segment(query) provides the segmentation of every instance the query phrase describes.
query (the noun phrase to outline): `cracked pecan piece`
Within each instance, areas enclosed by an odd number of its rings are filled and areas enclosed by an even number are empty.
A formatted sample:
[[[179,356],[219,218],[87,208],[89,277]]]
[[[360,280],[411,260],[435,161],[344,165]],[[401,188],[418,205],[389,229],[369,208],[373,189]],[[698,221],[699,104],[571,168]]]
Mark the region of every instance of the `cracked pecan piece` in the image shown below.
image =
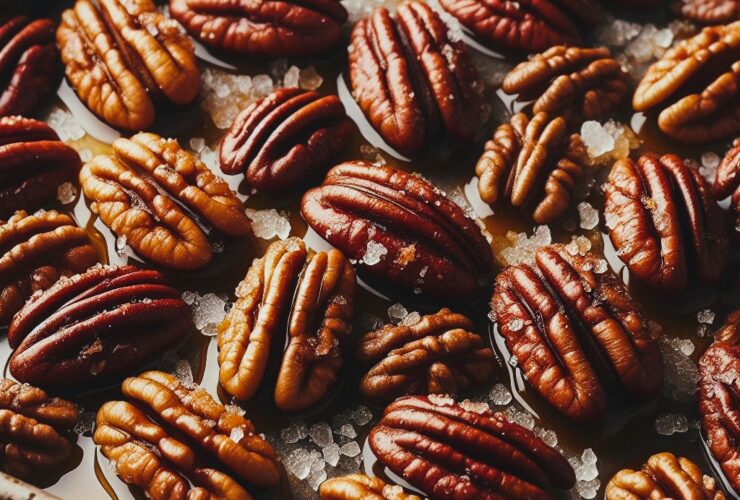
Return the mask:
[[[341,164],[331,169],[322,185],[305,193],[301,203],[301,215],[315,231],[350,258],[358,261],[357,267],[368,275],[404,289],[437,299],[465,300],[475,297],[491,278],[493,270],[491,249],[475,221],[467,216],[463,210],[423,178],[385,166],[375,168],[366,163],[356,161]],[[368,250],[379,254],[376,263],[362,261]]]
[[[250,232],[250,225],[238,198],[223,179],[213,174],[207,166],[193,154],[179,146],[177,141],[149,133],[138,133],[130,139],[117,139],[113,144],[113,154],[96,156],[82,168],[79,176],[84,194],[91,202],[90,207],[115,234],[126,237],[127,243],[140,255],[158,264],[177,269],[195,269],[207,265],[211,260],[213,251],[208,237],[217,232],[232,237],[244,236]]]
[[[136,131],[148,128],[155,121],[155,109],[157,105],[183,106],[193,102],[199,90],[199,70],[197,66],[192,41],[182,33],[180,25],[159,12],[152,0],[77,0],[73,8],[64,11],[56,36],[67,78],[79,97],[89,109],[110,125],[125,130]]]
[[[493,352],[482,337],[474,332],[474,324],[465,316],[443,308],[437,313],[424,316],[414,325],[388,325],[364,335],[358,344],[357,359],[365,365],[373,365],[362,379],[360,388],[364,397],[374,402],[386,403],[400,396],[410,394],[457,393],[491,379],[495,371],[495,360]]]
[[[413,154],[419,151],[428,139],[444,131],[457,141],[472,142],[480,114],[482,85],[463,42],[448,39],[448,28],[430,7],[418,1],[400,3],[395,18],[384,8],[379,8],[355,25],[349,50],[349,75],[353,96],[369,121],[390,146],[405,154]]]
[[[497,277],[492,302],[498,330],[528,383],[554,408],[574,421],[593,422],[604,416],[607,403],[607,382],[636,400],[650,400],[658,394],[663,385],[663,364],[651,326],[644,318],[641,310],[617,275],[610,271],[596,273],[597,258],[591,254],[572,254],[564,245],[544,246],[536,252],[534,264],[510,266]]]
[[[480,412],[466,410],[466,403],[457,403],[447,396],[432,395],[401,397],[387,407],[381,420],[371,431],[368,439],[370,447],[380,462],[432,499],[465,498],[494,499],[498,498],[521,499],[529,498],[554,499],[553,488],[568,489],[575,484],[575,475],[571,467],[559,452],[547,445],[530,431],[506,419],[503,414],[487,410]]]
[[[375,477],[370,477],[364,474],[351,474],[344,476],[331,478],[322,483],[319,492],[321,500],[421,500],[421,498],[415,495],[405,493],[402,487],[395,485],[391,485],[380,479]]]
[[[730,22],[740,20],[740,0],[679,0],[673,4],[673,10],[679,15],[691,20],[706,24],[721,24]]]
[[[220,382],[228,393],[240,400],[250,399],[257,391],[265,378],[271,351],[284,350],[274,389],[274,399],[277,407],[285,411],[303,410],[317,404],[327,397],[336,384],[343,364],[342,347],[351,331],[356,281],[353,267],[338,250],[309,254],[302,240],[291,238],[273,243],[262,258],[256,259],[236,291],[237,301],[218,328],[219,368]]]
[[[637,111],[654,111],[658,113],[658,125],[665,134],[679,141],[693,143],[704,143],[740,134],[740,39],[740,21],[725,25],[708,27],[692,38],[677,42],[663,55],[662,59],[651,65],[633,95],[633,108]]]
[[[612,168],[605,189],[605,202],[604,215],[610,238],[618,255],[637,279],[670,296],[681,295],[693,281],[703,285],[716,284],[721,280],[729,258],[729,243],[724,214],[715,200],[707,183],[697,170],[674,155],[645,154],[636,163],[628,158],[617,161]]]
[[[157,271],[141,270],[133,266],[112,267],[96,266],[81,274],[62,279],[45,291],[32,297],[14,317],[8,330],[8,342],[14,350],[9,362],[9,371],[16,379],[49,389],[78,390],[98,380],[114,377],[142,365],[184,336],[189,326],[191,314],[189,306],[181,299],[180,292],[166,284],[164,275]]]
[[[716,177],[712,189],[717,199],[722,199],[731,196],[731,208],[735,217],[735,240],[740,241],[740,206],[740,138],[736,138],[732,147],[726,154],[718,167]]]
[[[239,482],[243,481],[255,486],[268,488],[277,485],[279,478],[278,459],[271,445],[256,433],[253,424],[240,413],[229,411],[199,386],[185,386],[172,375],[158,371],[149,371],[123,381],[121,389],[126,401],[111,401],[103,404],[97,414],[96,427],[93,438],[103,454],[115,465],[116,472],[125,483],[143,489],[152,500],[223,498],[245,500],[252,498]]]
[[[539,224],[550,223],[560,217],[568,208],[576,185],[583,177],[588,166],[588,157],[585,146],[579,134],[569,134],[566,120],[558,115],[554,117],[544,112],[539,112],[530,120],[525,113],[518,113],[512,116],[509,123],[504,123],[497,128],[492,138],[485,144],[484,151],[476,165],[476,174],[478,178],[478,189],[482,200],[492,206],[505,199],[515,207],[530,206],[534,221]]]
[[[220,163],[222,171],[227,174],[244,173],[250,185],[262,191],[274,192],[294,189],[327,170],[349,140],[353,127],[339,98],[333,95],[321,96],[315,92],[308,92],[295,88],[281,88],[269,95],[256,101],[240,113],[220,143]]]

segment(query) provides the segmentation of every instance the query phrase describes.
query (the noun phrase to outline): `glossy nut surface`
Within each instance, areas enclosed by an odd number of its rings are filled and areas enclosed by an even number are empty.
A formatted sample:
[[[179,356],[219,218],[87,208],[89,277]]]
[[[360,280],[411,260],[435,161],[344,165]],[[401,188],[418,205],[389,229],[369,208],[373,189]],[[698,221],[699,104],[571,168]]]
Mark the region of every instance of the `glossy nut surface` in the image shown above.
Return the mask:
[[[496,364],[493,352],[482,337],[474,332],[474,324],[465,316],[443,308],[437,313],[424,316],[416,323],[411,325],[388,325],[364,335],[358,343],[357,358],[363,365],[373,365],[362,379],[360,387],[363,397],[374,402],[389,402],[400,396],[410,394],[459,393],[488,380],[493,376]]]
[[[198,499],[203,498],[222,498],[244,500],[252,498],[239,481],[260,487],[272,487],[278,483],[279,473],[276,454],[270,445],[256,433],[253,424],[239,413],[229,411],[199,386],[184,386],[172,375],[157,371],[148,371],[138,376],[125,379],[121,388],[126,401],[111,401],[102,405],[97,414],[96,427],[93,438],[103,454],[113,463],[117,474],[127,484],[141,488],[154,500],[178,498]]]
[[[96,266],[84,273],[60,280],[49,289],[32,297],[14,317],[8,330],[8,342],[14,350],[9,363],[9,371],[16,379],[48,389],[78,391],[98,380],[120,375],[149,361],[184,335],[190,322],[191,310],[180,297],[180,292],[165,284],[165,276],[157,271],[141,270],[133,266],[112,267]]]
[[[405,493],[402,487],[395,485],[391,485],[376,477],[370,477],[364,474],[349,474],[349,475],[331,478],[322,483],[319,492],[321,500],[421,500],[421,498],[415,495]]]
[[[478,189],[482,200],[492,206],[505,200],[515,207],[525,207],[531,211],[535,223],[542,224],[553,222],[565,212],[570,204],[573,191],[588,167],[586,148],[579,134],[569,134],[566,121],[561,117],[539,112],[530,120],[525,113],[516,113],[509,122],[499,126],[495,131],[492,139],[486,142],[484,151],[476,165],[476,174],[478,178]]]
[[[138,133],[130,139],[118,139],[113,143],[113,155],[101,155],[94,158],[80,170],[80,181],[84,194],[90,201],[91,210],[118,236],[125,236],[129,245],[140,255],[158,264],[177,269],[195,269],[207,265],[212,257],[212,248],[207,235],[216,232],[235,237],[249,234],[250,225],[239,200],[224,180],[213,174],[203,162],[190,152],[180,147],[177,141],[149,133]]]
[[[262,258],[255,260],[246,277],[236,289],[237,301],[218,328],[219,366],[220,382],[228,393],[241,400],[249,399],[256,393],[265,377],[271,350],[284,348],[274,392],[275,403],[281,410],[292,411],[306,409],[324,400],[337,383],[343,362],[342,347],[352,329],[353,306],[356,281],[353,267],[338,250],[309,254],[302,240],[292,238],[273,243]]]
[[[465,498],[498,498],[521,499],[530,498],[547,499],[554,498],[552,488],[568,489],[575,484],[575,475],[570,465],[556,450],[548,446],[527,429],[509,421],[501,414],[487,410],[480,413],[466,410],[464,403],[458,404],[445,395],[401,397],[387,407],[381,420],[371,431],[368,439],[371,449],[382,464],[433,499],[445,499],[457,496]]]
[[[338,97],[333,95],[322,96],[315,92],[306,92],[296,88],[282,88],[248,106],[239,114],[220,144],[220,163],[222,171],[227,174],[244,173],[249,184],[261,191],[276,192],[294,189],[325,172],[348,142],[353,128]]]
[[[88,108],[108,124],[121,129],[136,131],[148,128],[155,120],[155,105],[167,103],[178,106],[189,104],[197,95],[199,88],[199,70],[196,63],[192,41],[182,33],[179,25],[159,12],[152,0],[77,0],[72,9],[65,10],[56,36],[68,81]]]
[[[736,228],[740,227],[740,137],[733,142],[733,147],[729,149],[719,165],[712,189],[717,199],[721,200],[731,195],[731,208],[734,213],[735,219],[735,237],[736,241],[740,240],[740,231]]]
[[[678,0],[673,5],[673,10],[678,14],[688,19],[707,24],[717,24],[728,23],[740,19],[740,0]]]
[[[543,247],[537,251],[534,266],[523,264],[508,267],[497,277],[492,303],[498,329],[511,355],[515,357],[525,379],[549,404],[572,420],[582,422],[596,421],[604,415],[607,402],[606,381],[613,377],[622,390],[637,400],[649,400],[657,395],[663,384],[662,359],[649,324],[644,318],[638,304],[634,301],[618,276],[609,270],[597,274],[597,259],[591,254],[571,253],[568,247],[559,244]],[[598,346],[601,354],[597,359],[591,357],[590,343]],[[611,373],[602,373],[598,368],[602,363]]]
[[[358,261],[357,267],[367,275],[408,291],[416,289],[421,296],[438,299],[463,300],[473,298],[492,276],[492,253],[476,222],[467,216],[464,211],[423,178],[388,167],[374,167],[362,162],[346,162],[330,170],[322,186],[308,191],[303,197],[301,204],[301,215],[315,231],[350,258]],[[382,254],[381,245],[385,252],[375,264],[362,261],[368,248],[374,248]]]

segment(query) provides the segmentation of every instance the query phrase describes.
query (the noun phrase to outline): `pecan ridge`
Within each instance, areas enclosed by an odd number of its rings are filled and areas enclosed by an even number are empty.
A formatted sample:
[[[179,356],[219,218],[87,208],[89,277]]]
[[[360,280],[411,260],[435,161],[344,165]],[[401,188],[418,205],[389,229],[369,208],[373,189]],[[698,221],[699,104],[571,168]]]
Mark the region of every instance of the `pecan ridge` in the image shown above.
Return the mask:
[[[321,500],[421,500],[421,498],[412,494],[406,494],[400,486],[388,484],[382,480],[376,477],[370,477],[364,474],[350,474],[345,476],[330,478],[322,483],[319,491]]]

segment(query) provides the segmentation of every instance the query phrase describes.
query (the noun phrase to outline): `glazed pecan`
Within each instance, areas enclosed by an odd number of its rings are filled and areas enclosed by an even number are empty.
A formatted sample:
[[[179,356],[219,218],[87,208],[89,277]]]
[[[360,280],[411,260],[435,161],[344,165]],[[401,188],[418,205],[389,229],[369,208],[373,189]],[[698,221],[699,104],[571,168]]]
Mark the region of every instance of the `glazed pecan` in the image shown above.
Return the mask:
[[[249,56],[271,58],[318,56],[336,48],[342,43],[341,25],[347,20],[347,11],[338,0],[278,0],[267,2],[256,2],[249,0],[169,0],[170,14],[181,22],[194,37],[203,43],[217,49]]]
[[[385,166],[376,168],[362,162],[342,163],[330,170],[322,186],[310,190],[302,197],[301,210],[303,217],[316,232],[351,258],[358,260],[358,267],[369,275],[430,297],[463,300],[471,298],[490,280],[492,273],[492,253],[476,222],[465,215],[464,211],[423,178]],[[378,262],[361,260],[369,253],[378,253]]]
[[[568,134],[566,121],[561,117],[554,117],[544,112],[539,112],[530,120],[525,113],[516,113],[509,122],[499,126],[491,139],[485,145],[485,149],[476,166],[479,193],[484,202],[493,205],[506,198],[515,207],[532,205],[533,219],[540,225],[554,221],[564,213],[570,204],[572,193],[588,166],[588,158],[585,146],[579,134]]]
[[[740,20],[740,0],[679,0],[673,4],[673,8],[676,13],[688,19],[707,24],[720,24]]]
[[[154,121],[156,104],[185,105],[193,101],[199,90],[199,71],[196,63],[192,41],[182,33],[179,24],[160,13],[152,0],[77,0],[73,8],[65,10],[57,34],[57,43],[60,48],[62,61],[66,67],[66,77],[81,99],[95,114],[112,126],[134,131],[148,128]]]
[[[509,421],[501,414],[488,410],[480,412],[468,411],[464,403],[458,404],[448,397],[432,395],[401,397],[387,407],[381,420],[370,432],[368,444],[380,462],[432,499],[465,498],[551,499],[553,488],[569,489],[575,482],[574,471],[559,452],[547,445],[527,429]]]
[[[369,476],[362,474],[350,474],[345,476],[331,478],[321,484],[319,492],[322,500],[421,500],[421,498],[415,495],[405,493],[401,487],[396,485],[390,485],[378,478]]]
[[[405,394],[458,393],[490,379],[495,372],[495,360],[493,352],[482,337],[473,332],[474,324],[466,317],[444,308],[435,314],[423,316],[420,321],[412,325],[388,325],[364,335],[358,344],[357,359],[365,365],[375,364],[361,380],[361,391],[364,397],[375,402],[387,402]]]
[[[617,275],[610,271],[597,273],[597,258],[590,254],[571,253],[561,244],[543,247],[537,251],[534,266],[523,264],[508,267],[497,277],[492,303],[498,329],[526,379],[544,399],[560,412],[575,421],[588,422],[597,420],[603,416],[607,401],[606,381],[613,378],[623,391],[638,400],[650,400],[660,391],[663,381],[662,360],[649,323],[643,318],[641,310]]]
[[[703,474],[696,464],[684,457],[677,457],[669,452],[663,452],[651,456],[641,470],[637,471],[626,469],[617,472],[607,485],[605,491],[605,500],[623,500],[627,499],[640,500],[660,499],[691,500],[695,499],[718,500],[725,500],[725,495],[717,486],[714,479]]]
[[[719,165],[714,183],[712,188],[717,199],[723,199],[731,195],[731,206],[735,216],[735,239],[740,240],[740,205],[740,138],[736,138],[732,148],[728,151]]]
[[[445,131],[456,140],[472,141],[480,113],[482,85],[463,42],[448,39],[448,28],[430,7],[418,1],[400,3],[394,19],[385,8],[379,8],[355,25],[349,50],[349,73],[353,95],[371,124],[392,147],[405,154],[413,154],[423,146],[427,138]]]
[[[633,97],[633,106],[636,111],[657,111],[659,128],[667,135],[683,142],[704,143],[730,136],[740,134],[740,43],[740,21],[727,25],[708,27],[692,38],[678,42],[658,61],[651,66],[638,86]]]
[[[178,269],[192,269],[206,266],[212,258],[212,248],[207,236],[215,231],[228,236],[243,236],[250,231],[249,221],[243,211],[241,202],[225,181],[212,173],[204,163],[191,153],[181,148],[176,140],[163,138],[152,133],[138,133],[130,139],[117,139],[113,144],[113,154],[97,156],[80,170],[80,181],[85,196],[91,200],[91,208],[115,234],[126,237],[128,244],[140,255],[156,263]]]
[[[213,399],[201,386],[186,387],[170,374],[157,371],[149,371],[135,377],[126,378],[121,386],[124,397],[131,401],[111,401],[104,404],[98,411],[93,439],[105,456],[114,463],[116,472],[123,481],[146,491],[148,497],[154,500],[183,499],[225,499],[244,500],[252,498],[238,482],[242,480],[259,487],[273,487],[279,482],[279,472],[276,454],[268,442],[255,433],[254,425],[239,413],[229,411],[221,404]]]
[[[44,98],[54,90],[61,76],[58,53],[54,41],[54,23],[49,19],[32,19],[26,16],[0,16],[0,76],[0,116],[11,115],[28,115],[33,113]]]
[[[73,450],[73,445],[61,435],[71,430],[79,420],[79,409],[71,402],[58,398],[50,398],[43,390],[7,379],[0,379],[0,468],[11,475],[25,479],[48,473],[69,459]]]
[[[279,191],[293,189],[320,173],[324,173],[349,140],[353,124],[346,115],[343,105],[337,96],[321,96],[315,92],[305,92],[296,88],[281,88],[269,95],[256,101],[240,113],[220,143],[220,164],[223,172],[230,175],[244,172],[249,184],[262,191]]]
[[[686,290],[690,280],[709,285],[719,282],[725,270],[729,253],[729,243],[724,214],[713,197],[709,186],[699,172],[675,155],[663,155],[645,154],[636,162],[625,157],[614,164],[605,187],[605,217],[611,241],[620,257],[637,279],[666,294],[676,296]]]
[[[16,379],[46,388],[78,390],[98,380],[119,375],[148,361],[183,336],[190,322],[190,309],[180,297],[180,292],[165,284],[165,277],[157,271],[141,270],[133,266],[113,267],[96,266],[84,273],[62,279],[45,291],[32,297],[14,317],[8,330],[8,342],[14,350],[9,363],[10,372]]]
[[[6,217],[21,209],[36,209],[56,196],[58,185],[73,178],[79,169],[81,162],[76,151],[62,142],[52,128],[43,122],[16,116],[0,118],[0,217]]]
[[[274,392],[275,403],[281,410],[290,411],[305,409],[316,404],[326,397],[335,385],[343,363],[341,347],[351,330],[355,284],[355,274],[352,266],[338,250],[309,254],[302,240],[291,238],[273,243],[262,258],[255,260],[244,280],[237,286],[236,295],[238,300],[218,328],[218,337],[220,380],[227,392],[241,400],[249,399],[255,394],[264,379],[271,350],[284,349]]]
[[[61,277],[83,272],[98,261],[98,253],[91,244],[85,231],[77,226],[71,218],[55,211],[41,212],[30,216],[25,212],[19,211],[6,222],[0,221],[0,292],[0,325],[7,325],[13,316],[35,292],[49,288]]]

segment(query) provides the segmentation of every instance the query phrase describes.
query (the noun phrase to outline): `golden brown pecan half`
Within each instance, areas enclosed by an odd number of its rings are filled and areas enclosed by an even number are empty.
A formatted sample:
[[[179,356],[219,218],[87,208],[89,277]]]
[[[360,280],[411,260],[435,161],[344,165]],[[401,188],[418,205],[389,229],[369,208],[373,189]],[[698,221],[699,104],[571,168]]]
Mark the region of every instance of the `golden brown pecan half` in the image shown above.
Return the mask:
[[[718,199],[723,199],[731,195],[731,208],[734,213],[735,219],[735,239],[740,241],[740,138],[736,138],[732,147],[726,154],[719,165],[714,183],[712,188],[715,195]]]
[[[679,0],[673,4],[673,10],[678,14],[688,19],[707,24],[720,24],[740,20],[740,0]]]
[[[291,411],[305,409],[318,403],[327,396],[336,383],[343,363],[342,346],[351,330],[355,287],[355,276],[353,267],[338,250],[309,254],[302,240],[291,238],[273,243],[262,258],[255,260],[247,275],[236,289],[237,301],[218,329],[220,381],[228,393],[241,400],[249,399],[256,393],[265,377],[271,350],[284,350],[274,391],[275,404],[282,410]]]
[[[188,104],[196,97],[199,87],[199,70],[196,63],[192,41],[182,33],[179,24],[161,14],[152,0],[77,0],[73,8],[65,10],[57,34],[57,41],[66,70],[66,77],[81,99],[95,114],[114,127],[134,131],[148,128],[155,121],[155,105],[168,103],[180,106]]]
[[[121,387],[123,394],[129,401],[111,401],[104,404],[98,411],[93,439],[105,456],[112,462],[119,477],[128,484],[141,488],[154,500],[185,499],[225,499],[244,500],[252,498],[241,485],[240,480],[259,487],[274,487],[279,481],[278,460],[272,446],[256,434],[253,424],[239,413],[230,411],[213,399],[201,386],[186,387],[170,374],[157,371],[148,371],[136,377],[126,378]]]
[[[405,493],[402,487],[395,485],[391,485],[376,477],[370,477],[364,474],[350,474],[345,476],[330,478],[321,485],[319,492],[322,500],[421,500],[421,498],[415,495]]]

